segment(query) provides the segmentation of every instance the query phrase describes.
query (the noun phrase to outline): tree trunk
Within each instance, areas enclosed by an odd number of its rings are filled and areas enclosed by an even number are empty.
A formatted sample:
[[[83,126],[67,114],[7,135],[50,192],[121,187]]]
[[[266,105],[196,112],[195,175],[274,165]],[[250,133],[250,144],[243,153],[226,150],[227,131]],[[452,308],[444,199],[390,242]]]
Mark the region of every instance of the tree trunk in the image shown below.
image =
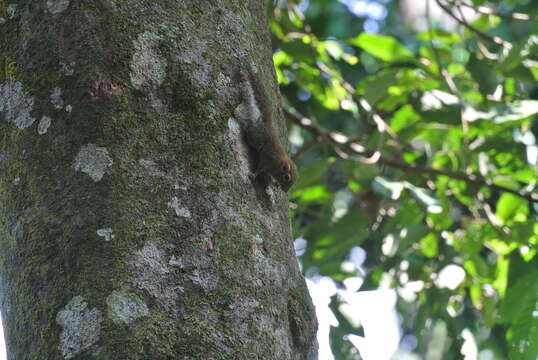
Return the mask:
[[[316,325],[312,305],[294,255],[289,225],[287,195],[274,183],[265,188],[253,180],[252,150],[245,145],[235,110],[242,102],[245,69],[256,69],[275,113],[280,115],[274,75],[264,0],[179,1],[151,0],[17,0],[0,2],[0,298],[9,359],[316,359]],[[276,126],[283,142],[284,130],[281,115]]]

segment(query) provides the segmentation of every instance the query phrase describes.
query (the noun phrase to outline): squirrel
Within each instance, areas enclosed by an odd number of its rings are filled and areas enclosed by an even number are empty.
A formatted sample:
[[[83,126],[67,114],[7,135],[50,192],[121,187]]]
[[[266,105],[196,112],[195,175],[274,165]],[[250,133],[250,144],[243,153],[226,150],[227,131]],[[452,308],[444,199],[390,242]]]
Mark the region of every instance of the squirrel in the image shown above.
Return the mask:
[[[241,72],[241,76],[244,83],[242,87],[243,91],[243,103],[236,110],[236,116],[239,120],[240,126],[243,132],[246,142],[255,152],[255,170],[252,177],[266,186],[269,184],[271,176],[276,181],[284,192],[288,192],[296,179],[296,167],[284,148],[279,139],[276,130],[276,123],[277,119],[274,115],[269,99],[259,78],[254,72],[252,68],[248,68],[247,74]]]

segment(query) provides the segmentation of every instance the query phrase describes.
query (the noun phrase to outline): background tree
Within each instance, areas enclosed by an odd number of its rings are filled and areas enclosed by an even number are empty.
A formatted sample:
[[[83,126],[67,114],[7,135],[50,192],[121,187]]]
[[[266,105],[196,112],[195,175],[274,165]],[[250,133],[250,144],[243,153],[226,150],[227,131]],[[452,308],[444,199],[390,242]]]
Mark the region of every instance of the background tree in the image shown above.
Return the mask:
[[[235,113],[244,100],[242,74],[253,68],[269,98],[277,99],[264,1],[68,1],[1,1],[0,6],[0,297],[9,359],[315,359],[315,321],[310,300],[293,252],[288,215],[287,194],[272,184],[266,190],[251,181],[250,152],[245,145]],[[268,101],[277,115],[278,101]],[[275,126],[283,128],[277,116]]]
[[[488,3],[481,0],[387,1],[383,0],[301,1],[279,1],[272,23],[275,50],[274,59],[291,126],[290,136],[300,176],[292,192],[294,234],[306,240],[306,249],[301,259],[307,276],[330,276],[339,288],[348,288],[346,280],[359,278],[362,290],[396,288],[402,332],[401,354],[418,359],[476,359],[536,359],[538,355],[538,275],[537,177],[538,89],[538,2],[509,0]],[[362,334],[364,327],[353,323],[353,313],[370,310],[350,307],[345,296],[333,296],[331,307],[340,325],[331,331],[332,350],[337,359],[357,359],[353,345],[342,338],[345,334]],[[360,246],[368,254],[365,263],[358,263],[354,257]]]

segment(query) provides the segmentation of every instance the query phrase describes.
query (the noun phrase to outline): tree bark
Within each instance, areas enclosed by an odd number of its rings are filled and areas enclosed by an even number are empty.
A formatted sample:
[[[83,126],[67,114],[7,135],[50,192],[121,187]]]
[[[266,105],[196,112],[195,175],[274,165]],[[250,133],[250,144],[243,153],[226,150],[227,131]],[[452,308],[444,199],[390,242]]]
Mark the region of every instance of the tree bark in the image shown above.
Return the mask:
[[[274,185],[264,189],[252,181],[252,158],[233,112],[242,101],[240,73],[250,65],[262,79],[275,114],[281,114],[271,55],[264,0],[169,1],[165,0],[24,0],[0,2],[0,297],[9,359],[316,359],[316,322],[310,299],[296,260],[291,239],[287,195]],[[280,115],[278,127],[282,141],[285,131]]]

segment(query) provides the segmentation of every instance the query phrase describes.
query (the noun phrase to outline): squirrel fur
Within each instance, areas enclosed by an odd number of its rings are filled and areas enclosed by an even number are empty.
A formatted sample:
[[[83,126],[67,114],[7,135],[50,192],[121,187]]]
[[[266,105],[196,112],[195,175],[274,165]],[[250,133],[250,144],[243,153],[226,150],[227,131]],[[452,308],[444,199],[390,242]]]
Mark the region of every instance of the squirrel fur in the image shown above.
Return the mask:
[[[259,75],[255,74],[253,70],[249,68],[246,74],[242,73],[242,77],[245,84],[243,84],[243,100],[248,109],[248,114],[245,116],[238,116],[247,144],[255,151],[255,169],[253,177],[258,180],[266,186],[269,184],[271,177],[275,180],[283,191],[287,192],[295,182],[296,178],[296,167],[277,136],[276,125],[277,118],[275,116],[268,97],[260,80]]]

